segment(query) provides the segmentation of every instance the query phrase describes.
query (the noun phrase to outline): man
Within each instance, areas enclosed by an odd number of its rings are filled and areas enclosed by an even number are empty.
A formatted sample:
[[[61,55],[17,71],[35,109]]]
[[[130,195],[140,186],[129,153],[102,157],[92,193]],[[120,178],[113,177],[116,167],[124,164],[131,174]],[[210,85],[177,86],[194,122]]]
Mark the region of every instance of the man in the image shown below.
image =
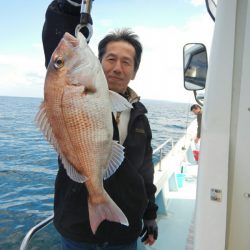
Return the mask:
[[[143,243],[152,245],[157,238],[158,231],[156,221],[157,206],[155,202],[155,196],[156,188],[153,183],[154,168],[152,163],[151,130],[146,115],[146,108],[139,101],[139,97],[128,85],[135,77],[140,64],[142,48],[137,36],[131,31],[124,29],[110,34],[100,41],[98,48],[98,55],[110,89],[124,96],[133,106],[132,110],[114,114],[113,118],[114,134],[114,139],[119,141],[125,148],[125,159],[120,167],[111,177],[104,181],[104,188],[128,218],[129,223],[128,227],[115,222],[103,221],[94,235],[90,229],[87,202],[88,194],[85,185],[74,182],[67,175],[62,163],[59,158],[59,170],[56,178],[55,187],[54,210],[54,225],[62,237],[62,249],[80,249],[87,250],[94,249],[137,250],[137,239],[141,234]],[[71,5],[73,1],[54,0],[48,8],[43,31],[43,40],[46,63],[48,65],[51,54],[66,30],[74,34],[74,28],[80,20],[76,20],[77,7],[80,14],[80,6]],[[57,27],[55,20],[60,23]],[[142,220],[144,225],[142,231]]]
[[[201,107],[197,104],[193,104],[190,109],[197,117],[197,132],[195,140],[194,140],[196,144],[198,143],[200,139],[201,129],[202,112],[202,111]]]

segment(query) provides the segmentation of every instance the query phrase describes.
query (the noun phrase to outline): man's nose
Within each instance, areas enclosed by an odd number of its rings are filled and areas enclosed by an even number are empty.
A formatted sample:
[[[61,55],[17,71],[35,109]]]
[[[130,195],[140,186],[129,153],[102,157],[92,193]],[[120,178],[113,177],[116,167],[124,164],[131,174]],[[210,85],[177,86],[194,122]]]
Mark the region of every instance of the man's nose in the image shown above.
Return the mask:
[[[114,66],[113,70],[116,72],[121,72],[122,70],[122,66],[120,61],[118,60],[117,60]]]

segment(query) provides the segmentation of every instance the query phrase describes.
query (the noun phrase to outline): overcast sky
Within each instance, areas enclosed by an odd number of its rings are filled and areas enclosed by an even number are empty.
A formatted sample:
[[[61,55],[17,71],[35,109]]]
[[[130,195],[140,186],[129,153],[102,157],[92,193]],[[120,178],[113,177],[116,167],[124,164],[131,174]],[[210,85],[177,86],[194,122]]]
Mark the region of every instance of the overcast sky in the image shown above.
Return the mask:
[[[129,27],[138,34],[144,48],[141,64],[136,79],[129,84],[144,99],[157,99],[180,102],[194,102],[192,92],[185,90],[183,86],[182,59],[182,50],[185,43],[194,42],[200,42],[205,44],[209,52],[213,34],[214,23],[206,11],[205,0],[160,0],[156,1],[144,0],[94,0],[92,8],[93,27],[94,31],[90,46],[96,55],[98,41],[110,31],[117,28]],[[2,2],[0,22],[1,43],[0,50],[0,95],[17,96],[43,97],[43,85],[46,72],[44,64],[44,58],[41,39],[42,28],[45,18],[45,13],[50,0],[12,0]]]

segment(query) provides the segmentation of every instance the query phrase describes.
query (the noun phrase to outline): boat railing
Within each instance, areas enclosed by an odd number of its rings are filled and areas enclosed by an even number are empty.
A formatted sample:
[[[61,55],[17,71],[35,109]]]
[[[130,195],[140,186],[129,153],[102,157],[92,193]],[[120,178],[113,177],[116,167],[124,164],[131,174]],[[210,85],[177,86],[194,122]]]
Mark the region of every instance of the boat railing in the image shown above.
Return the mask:
[[[29,243],[34,234],[35,234],[39,231],[45,227],[53,221],[54,215],[52,215],[50,216],[44,220],[42,221],[38,224],[31,228],[26,235],[23,240],[20,247],[20,250],[27,250],[28,248]]]
[[[162,158],[162,149],[167,145],[170,143],[171,143],[171,150],[173,147],[173,140],[174,139],[170,138],[168,139],[163,143],[157,147],[157,148],[153,150],[153,155],[157,153],[159,151],[160,154],[159,167],[158,171],[161,171],[162,170],[161,166]]]
[[[31,228],[26,235],[23,240],[20,247],[20,250],[27,250],[32,237],[39,231],[44,228],[48,225],[53,221],[54,215],[52,215],[42,221],[38,224]],[[156,148],[156,149],[153,150],[153,155],[159,152],[160,154],[159,167],[159,171],[161,171],[162,152],[162,150],[167,144],[171,143],[171,150],[173,147],[173,140],[174,139],[170,138],[167,140]]]

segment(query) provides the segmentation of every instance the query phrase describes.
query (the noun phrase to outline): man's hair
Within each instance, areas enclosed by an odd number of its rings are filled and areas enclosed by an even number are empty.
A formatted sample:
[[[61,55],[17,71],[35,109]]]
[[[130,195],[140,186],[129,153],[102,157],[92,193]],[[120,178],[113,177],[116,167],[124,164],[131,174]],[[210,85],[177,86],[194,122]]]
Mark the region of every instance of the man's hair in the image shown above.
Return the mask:
[[[141,43],[139,42],[139,38],[134,32],[127,28],[123,28],[125,29],[119,29],[112,32],[107,35],[99,42],[98,49],[98,57],[101,62],[106,51],[107,44],[111,42],[122,41],[128,42],[130,44],[134,47],[135,51],[134,64],[134,69],[136,73],[138,69],[140,64],[142,52],[143,49]]]
[[[201,109],[201,107],[197,104],[193,104],[190,109],[190,111],[194,111],[192,110],[199,108]]]

